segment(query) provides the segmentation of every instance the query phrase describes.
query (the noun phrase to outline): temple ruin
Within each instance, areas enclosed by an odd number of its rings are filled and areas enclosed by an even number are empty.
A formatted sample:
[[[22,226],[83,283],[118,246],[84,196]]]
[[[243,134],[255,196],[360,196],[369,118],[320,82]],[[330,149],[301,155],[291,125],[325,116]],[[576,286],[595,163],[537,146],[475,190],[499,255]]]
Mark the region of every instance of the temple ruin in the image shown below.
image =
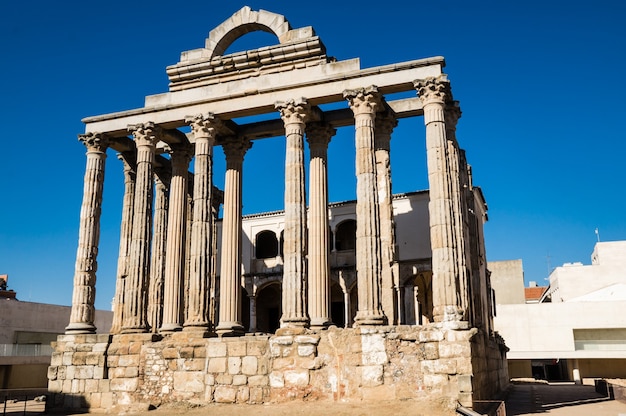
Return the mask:
[[[487,207],[480,189],[472,184],[471,171],[454,133],[461,109],[452,96],[442,56],[361,69],[358,59],[335,61],[311,26],[293,29],[283,16],[245,7],[210,32],[204,48],[183,52],[178,63],[167,68],[170,92],[146,97],[144,108],[85,118],[86,132],[78,138],[88,148],[70,323],[57,340],[48,375],[51,407],[113,409],[128,406],[159,406],[174,402],[255,404],[290,400],[437,400],[466,406],[492,397],[507,386],[506,346],[493,330],[493,306],[483,236]],[[94,308],[100,218],[106,155],[115,151],[122,163],[106,169],[124,169],[122,217],[112,333],[96,335]],[[270,137],[285,137],[284,211],[242,217],[242,169],[245,152],[254,152],[253,142]],[[393,196],[391,187],[390,142],[395,125],[410,117],[424,117],[429,190]],[[328,145],[337,128],[353,126],[356,151],[356,201],[329,205],[327,162]],[[275,35],[279,44],[225,55],[233,41],[255,30]],[[213,151],[219,145],[226,155],[224,190],[214,187]],[[408,203],[415,218],[398,226],[398,212]],[[253,115],[265,115],[265,120],[243,123],[235,121]],[[396,93],[415,91],[414,98],[393,99]],[[345,103],[343,108],[321,109],[331,103]],[[310,160],[304,160],[306,144],[310,150]]]

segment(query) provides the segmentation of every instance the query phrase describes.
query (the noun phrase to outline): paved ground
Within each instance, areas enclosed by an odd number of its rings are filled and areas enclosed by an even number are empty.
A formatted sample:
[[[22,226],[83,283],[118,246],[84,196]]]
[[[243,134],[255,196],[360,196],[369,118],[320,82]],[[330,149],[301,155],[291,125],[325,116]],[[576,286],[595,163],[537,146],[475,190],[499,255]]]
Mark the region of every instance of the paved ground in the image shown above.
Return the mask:
[[[594,386],[588,386],[569,384],[517,384],[513,386],[506,402],[506,416],[519,416],[543,414],[553,416],[626,416],[626,403],[615,400],[609,400],[595,392]]]

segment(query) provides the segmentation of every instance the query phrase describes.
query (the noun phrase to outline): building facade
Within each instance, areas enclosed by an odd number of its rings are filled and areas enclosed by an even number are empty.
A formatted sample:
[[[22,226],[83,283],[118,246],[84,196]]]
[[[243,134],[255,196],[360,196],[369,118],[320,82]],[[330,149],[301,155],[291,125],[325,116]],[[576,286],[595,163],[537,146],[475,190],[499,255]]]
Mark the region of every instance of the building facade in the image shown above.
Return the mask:
[[[326,48],[311,27],[292,29],[284,16],[245,7],[210,32],[204,48],[183,52],[180,62],[167,68],[170,84],[167,93],[147,97],[144,108],[86,118],[86,133],[79,138],[88,147],[71,320],[57,343],[49,375],[54,406],[106,408],[185,401],[260,403],[308,397],[337,400],[386,398],[435,400],[468,405],[494,394],[506,385],[505,346],[493,329],[482,229],[487,209],[480,189],[472,185],[470,168],[454,134],[460,112],[439,56],[361,70],[358,59],[338,61],[326,55]],[[116,150],[126,173],[113,325],[109,336],[96,336],[93,314],[100,212],[106,154]],[[269,137],[285,137],[284,211],[242,218],[242,161],[254,142]],[[430,190],[392,200],[389,151],[393,128],[404,118],[423,117],[426,134],[427,164]],[[356,202],[329,206],[327,167],[328,144],[338,128],[353,128],[356,153]],[[274,34],[280,44],[225,55],[225,50],[238,38],[257,29]],[[214,189],[213,148],[221,146],[226,156],[224,191]],[[419,221],[406,223],[399,210],[412,204]],[[274,115],[266,121],[240,122],[250,115]],[[413,91],[418,97],[394,100],[388,95]],[[411,243],[412,249],[399,249],[399,237]],[[324,110],[319,106],[341,103],[343,108]],[[310,151],[309,161],[304,158],[306,144]]]
[[[597,242],[591,256],[591,264],[568,263],[554,269],[549,277],[550,284],[544,291],[538,302],[523,302],[500,303],[496,305],[497,313],[494,320],[496,329],[505,339],[510,350],[508,354],[510,376],[514,378],[532,377],[554,381],[565,380],[581,382],[585,379],[608,378],[626,378],[626,318],[622,312],[626,307],[626,241]],[[501,277],[494,273],[492,277],[496,287]],[[510,275],[502,280],[510,282],[515,278]],[[523,275],[519,274],[516,278],[523,283]],[[496,290],[496,299],[504,299]],[[489,268],[498,268],[490,261]]]

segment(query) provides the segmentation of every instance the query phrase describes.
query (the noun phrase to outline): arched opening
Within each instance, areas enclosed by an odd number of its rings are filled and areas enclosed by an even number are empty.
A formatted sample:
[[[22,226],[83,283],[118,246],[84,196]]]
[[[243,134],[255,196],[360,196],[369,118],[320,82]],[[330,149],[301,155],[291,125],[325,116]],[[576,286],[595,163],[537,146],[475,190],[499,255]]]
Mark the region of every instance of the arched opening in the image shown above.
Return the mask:
[[[337,227],[335,238],[335,247],[337,251],[354,250],[356,247],[356,221],[352,219],[341,222]]]
[[[422,325],[433,321],[432,282],[432,274],[429,272],[423,272],[413,276],[410,276],[406,279],[405,284],[401,287],[403,308],[401,318],[403,324],[412,325]]]
[[[255,258],[260,259],[274,258],[278,255],[279,245],[278,240],[275,233],[269,230],[265,230],[258,233],[255,238]]]
[[[273,282],[260,289],[257,293],[256,299],[257,305],[256,309],[257,315],[257,327],[258,331],[268,333],[273,333],[280,327],[281,307],[282,301],[281,286],[279,282]]]

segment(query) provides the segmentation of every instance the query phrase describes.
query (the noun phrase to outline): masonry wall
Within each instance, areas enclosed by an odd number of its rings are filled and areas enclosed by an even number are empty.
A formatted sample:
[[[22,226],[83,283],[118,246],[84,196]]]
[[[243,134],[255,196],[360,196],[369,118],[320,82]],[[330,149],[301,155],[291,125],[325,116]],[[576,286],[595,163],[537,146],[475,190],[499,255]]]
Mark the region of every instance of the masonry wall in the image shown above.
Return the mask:
[[[418,327],[395,327],[340,329],[332,328],[321,333],[305,332],[231,338],[194,338],[183,332],[161,339],[151,334],[103,336],[95,335],[64,335],[59,337],[48,374],[51,397],[49,407],[114,409],[118,408],[160,406],[175,402],[204,403],[274,403],[290,400],[423,400],[443,402],[452,410],[458,402],[471,407],[472,400],[483,398],[489,389],[506,383],[498,369],[506,365],[499,351],[496,340],[480,336],[476,330],[445,330],[433,325]],[[478,372],[471,367],[479,362],[484,363]],[[484,360],[476,354],[494,354]],[[479,387],[488,382],[489,388]]]

